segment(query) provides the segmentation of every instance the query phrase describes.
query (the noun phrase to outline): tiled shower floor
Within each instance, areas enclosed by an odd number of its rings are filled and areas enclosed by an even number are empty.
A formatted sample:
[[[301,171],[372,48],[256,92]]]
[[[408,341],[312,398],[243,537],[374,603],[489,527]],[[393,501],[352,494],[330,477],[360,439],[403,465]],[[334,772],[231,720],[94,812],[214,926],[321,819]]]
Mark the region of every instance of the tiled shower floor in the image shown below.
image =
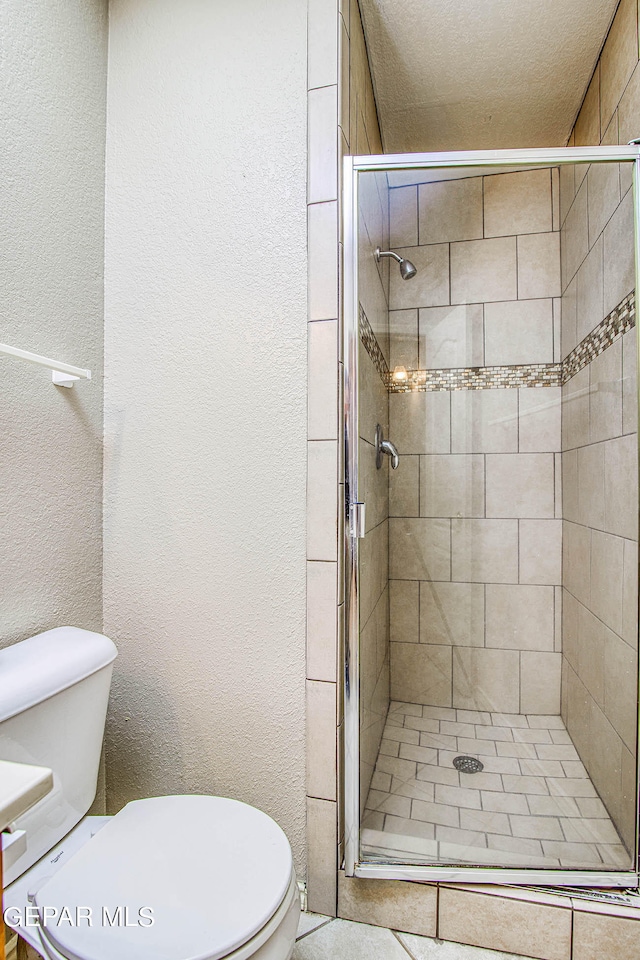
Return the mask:
[[[363,818],[362,843],[366,856],[399,858],[405,862],[447,862],[544,868],[629,869],[631,860],[588,775],[559,716],[511,715],[392,702],[387,720]],[[485,768],[476,774],[459,773],[453,766],[453,759],[460,754],[480,758]]]

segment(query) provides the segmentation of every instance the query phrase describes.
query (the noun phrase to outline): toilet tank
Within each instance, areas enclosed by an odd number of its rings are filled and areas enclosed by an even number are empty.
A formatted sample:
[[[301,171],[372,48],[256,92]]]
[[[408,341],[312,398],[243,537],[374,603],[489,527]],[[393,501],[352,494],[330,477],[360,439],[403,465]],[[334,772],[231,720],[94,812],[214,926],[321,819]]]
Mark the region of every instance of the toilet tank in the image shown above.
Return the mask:
[[[14,823],[11,829],[25,831],[26,835],[15,848],[22,851],[17,858],[7,857],[3,880],[7,886],[60,841],[87,812],[95,797],[113,663],[118,651],[112,641],[103,635],[72,627],[62,627],[39,634],[0,651],[0,759],[45,766],[53,769],[54,789]]]

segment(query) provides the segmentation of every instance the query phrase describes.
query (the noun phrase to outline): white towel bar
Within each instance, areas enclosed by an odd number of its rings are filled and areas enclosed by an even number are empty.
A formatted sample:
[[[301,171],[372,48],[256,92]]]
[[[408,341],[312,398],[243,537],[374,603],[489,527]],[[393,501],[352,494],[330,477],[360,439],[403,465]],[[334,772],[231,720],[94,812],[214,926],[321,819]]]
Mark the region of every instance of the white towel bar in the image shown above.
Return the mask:
[[[64,362],[58,361],[24,350],[0,343],[0,354],[15,357],[51,369],[52,373],[52,382],[57,386],[72,387],[74,382],[79,379],[91,379],[91,371]]]

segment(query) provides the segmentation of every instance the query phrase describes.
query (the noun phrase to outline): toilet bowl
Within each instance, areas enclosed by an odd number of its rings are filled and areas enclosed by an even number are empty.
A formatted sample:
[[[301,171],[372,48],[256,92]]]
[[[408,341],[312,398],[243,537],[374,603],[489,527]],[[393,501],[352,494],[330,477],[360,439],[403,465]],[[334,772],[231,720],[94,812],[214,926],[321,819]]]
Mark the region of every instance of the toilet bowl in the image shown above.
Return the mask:
[[[94,796],[100,744],[115,648],[105,636],[63,627],[0,651],[0,674],[10,682],[11,695],[0,695],[0,757],[48,766],[54,770],[54,791],[12,826],[13,836],[23,840],[8,847],[4,907],[7,923],[45,956],[57,960],[286,960],[292,953],[301,908],[290,846],[281,828],[262,811],[234,799],[196,795],[167,796],[132,801],[113,817],[84,816]]]

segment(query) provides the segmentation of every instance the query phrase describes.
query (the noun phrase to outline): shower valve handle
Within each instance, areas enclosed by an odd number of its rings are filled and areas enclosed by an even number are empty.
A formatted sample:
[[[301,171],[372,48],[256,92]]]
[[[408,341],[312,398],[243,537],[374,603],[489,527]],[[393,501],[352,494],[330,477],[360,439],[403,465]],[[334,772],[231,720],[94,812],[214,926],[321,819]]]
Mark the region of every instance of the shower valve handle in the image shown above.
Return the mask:
[[[376,463],[377,470],[381,468],[383,461],[383,455],[387,455],[391,457],[391,466],[395,471],[399,464],[399,454],[394,444],[387,439],[384,439],[382,427],[377,423],[375,435]]]

